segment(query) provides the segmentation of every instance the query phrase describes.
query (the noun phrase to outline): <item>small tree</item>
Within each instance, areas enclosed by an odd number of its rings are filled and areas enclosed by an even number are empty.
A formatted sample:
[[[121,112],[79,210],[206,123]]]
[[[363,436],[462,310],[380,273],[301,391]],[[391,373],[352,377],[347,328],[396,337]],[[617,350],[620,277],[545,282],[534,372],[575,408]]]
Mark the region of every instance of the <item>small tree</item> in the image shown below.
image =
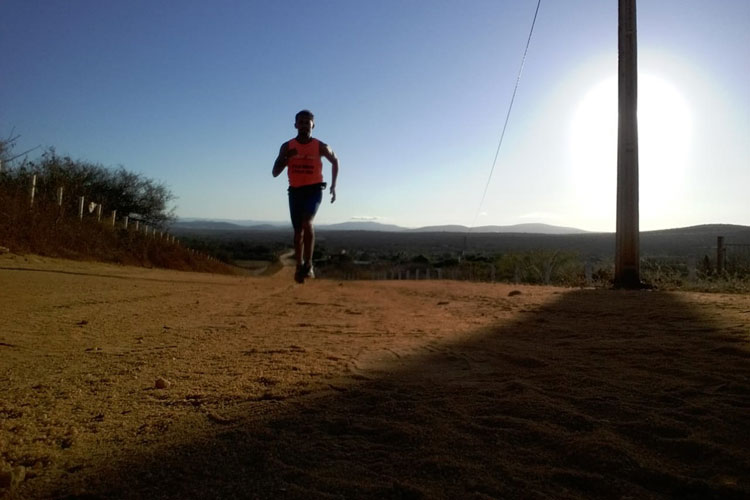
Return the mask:
[[[156,227],[164,227],[175,218],[174,209],[167,206],[176,198],[164,184],[126,170],[122,167],[112,170],[96,164],[57,155],[53,148],[49,148],[36,162],[25,163],[14,171],[14,176],[17,182],[25,186],[33,172],[39,174],[39,194],[53,200],[59,186],[63,186],[70,195],[67,200],[73,210],[76,202],[74,197],[83,196],[87,199],[135,219]]]

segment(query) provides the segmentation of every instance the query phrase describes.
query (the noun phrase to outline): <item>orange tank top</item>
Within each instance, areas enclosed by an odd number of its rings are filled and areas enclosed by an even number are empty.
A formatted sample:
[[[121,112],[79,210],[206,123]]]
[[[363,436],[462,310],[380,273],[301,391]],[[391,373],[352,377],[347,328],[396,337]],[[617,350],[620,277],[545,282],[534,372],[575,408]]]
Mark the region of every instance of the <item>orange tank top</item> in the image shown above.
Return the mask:
[[[296,149],[297,154],[289,158],[287,166],[289,181],[291,187],[297,187],[319,183],[323,183],[322,164],[319,142],[317,139],[311,139],[309,143],[303,144],[292,138],[288,143],[288,149]]]

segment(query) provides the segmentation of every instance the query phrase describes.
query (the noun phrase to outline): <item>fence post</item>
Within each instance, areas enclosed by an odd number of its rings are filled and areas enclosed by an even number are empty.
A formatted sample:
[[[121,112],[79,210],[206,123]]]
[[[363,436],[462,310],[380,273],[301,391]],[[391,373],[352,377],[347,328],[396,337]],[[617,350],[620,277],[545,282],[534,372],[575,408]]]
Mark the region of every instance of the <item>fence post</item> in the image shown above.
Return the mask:
[[[30,193],[30,207],[33,208],[35,195],[36,183],[37,177],[35,173],[32,177],[32,181]]]
[[[116,218],[116,214],[117,210],[113,210],[112,213],[112,227],[115,227]]]
[[[726,250],[724,246],[724,236],[717,236],[717,274],[722,274],[725,266],[724,267],[725,262]]]
[[[59,186],[57,192],[57,199],[58,207],[61,207],[62,205],[63,195],[63,191],[64,191],[62,186]]]
[[[139,222],[141,221],[137,220],[135,222],[135,231],[138,232],[139,230]]]
[[[688,257],[687,266],[687,274],[688,272],[687,278],[689,282],[693,282],[696,280],[697,272],[697,261],[696,256],[692,255]]]
[[[83,221],[82,220],[83,218],[84,202],[84,196],[80,196],[79,201],[79,220]]]
[[[123,222],[123,227],[126,231],[128,228],[129,216],[125,216]]]
[[[102,209],[102,205],[101,204],[97,204],[97,221],[100,222],[101,222]]]

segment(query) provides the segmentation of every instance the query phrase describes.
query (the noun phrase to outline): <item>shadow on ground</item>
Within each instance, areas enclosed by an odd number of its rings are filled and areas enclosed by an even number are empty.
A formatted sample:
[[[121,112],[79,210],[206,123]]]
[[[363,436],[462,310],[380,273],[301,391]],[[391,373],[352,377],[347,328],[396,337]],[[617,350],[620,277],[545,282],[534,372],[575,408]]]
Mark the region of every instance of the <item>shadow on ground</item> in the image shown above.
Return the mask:
[[[558,301],[525,315],[521,321],[475,332],[462,344],[432,346],[432,351],[391,366],[353,386],[341,387],[335,395],[299,400],[271,418],[245,417],[229,426],[217,423],[214,434],[150,455],[123,457],[87,480],[89,494],[75,496],[64,481],[48,494],[64,498],[662,498],[748,498],[750,491],[750,359],[746,324],[731,328],[710,323],[676,295],[663,293],[585,290],[561,294]]]

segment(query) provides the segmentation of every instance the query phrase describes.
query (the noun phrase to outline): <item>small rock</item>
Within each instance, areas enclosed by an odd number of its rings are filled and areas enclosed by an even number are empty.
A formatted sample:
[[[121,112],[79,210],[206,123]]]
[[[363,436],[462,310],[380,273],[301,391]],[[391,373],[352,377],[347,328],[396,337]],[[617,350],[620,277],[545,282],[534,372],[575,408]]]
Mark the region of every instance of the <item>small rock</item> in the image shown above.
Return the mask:
[[[10,251],[10,249],[6,247],[0,246],[0,254],[9,253]]]
[[[513,290],[508,293],[508,297],[520,295],[523,293],[521,291],[517,290]]]
[[[8,464],[3,462],[0,465],[0,489],[12,489],[22,482],[23,482],[26,476],[26,472],[25,467],[21,466],[12,467]]]
[[[165,389],[170,387],[171,383],[167,380],[161,377],[157,379],[155,383],[155,387],[158,389]]]
[[[220,424],[228,424],[234,421],[230,418],[214,413],[209,412],[207,415],[208,418],[213,421]]]
[[[12,470],[7,464],[1,463],[0,470],[0,489],[7,489],[11,487],[12,481]]]
[[[24,466],[18,466],[13,469],[12,476],[11,487],[14,487],[23,482],[26,476],[26,470]]]

